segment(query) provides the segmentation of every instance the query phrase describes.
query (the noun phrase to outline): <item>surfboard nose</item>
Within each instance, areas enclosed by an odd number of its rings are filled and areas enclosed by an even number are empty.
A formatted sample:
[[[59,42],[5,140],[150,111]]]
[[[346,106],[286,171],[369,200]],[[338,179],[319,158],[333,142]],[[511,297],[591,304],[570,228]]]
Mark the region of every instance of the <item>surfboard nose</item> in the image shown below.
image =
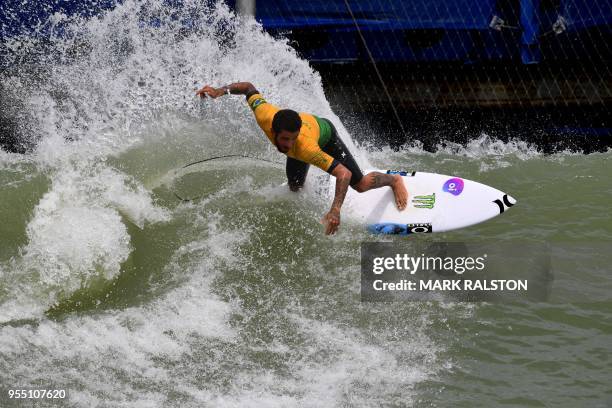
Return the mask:
[[[494,200],[493,203],[497,204],[497,205],[499,209],[499,214],[502,214],[503,212],[511,207],[516,204],[517,200],[507,194],[504,194],[502,198],[500,200],[499,198]]]

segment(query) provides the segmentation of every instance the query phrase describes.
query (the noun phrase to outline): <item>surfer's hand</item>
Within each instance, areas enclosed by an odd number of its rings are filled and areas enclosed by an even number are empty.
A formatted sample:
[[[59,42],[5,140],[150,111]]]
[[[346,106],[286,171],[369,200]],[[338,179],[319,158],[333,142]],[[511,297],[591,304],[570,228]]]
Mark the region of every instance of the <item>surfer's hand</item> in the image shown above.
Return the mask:
[[[201,97],[202,98],[210,97],[214,99],[225,94],[227,89],[223,88],[214,88],[210,86],[207,85],[202,88],[196,92],[196,95]]]
[[[323,217],[322,222],[325,227],[325,234],[328,235],[333,234],[337,231],[340,224],[340,212],[337,208],[333,208]]]

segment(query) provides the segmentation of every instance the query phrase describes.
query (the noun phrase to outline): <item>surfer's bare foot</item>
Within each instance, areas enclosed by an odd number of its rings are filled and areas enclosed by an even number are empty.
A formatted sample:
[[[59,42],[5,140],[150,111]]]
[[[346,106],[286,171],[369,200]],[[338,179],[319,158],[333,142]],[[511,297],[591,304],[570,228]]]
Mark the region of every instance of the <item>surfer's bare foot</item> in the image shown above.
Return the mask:
[[[394,180],[392,186],[391,186],[394,194],[397,208],[401,211],[405,209],[407,205],[408,197],[408,192],[405,186],[402,178],[399,174],[394,175]]]

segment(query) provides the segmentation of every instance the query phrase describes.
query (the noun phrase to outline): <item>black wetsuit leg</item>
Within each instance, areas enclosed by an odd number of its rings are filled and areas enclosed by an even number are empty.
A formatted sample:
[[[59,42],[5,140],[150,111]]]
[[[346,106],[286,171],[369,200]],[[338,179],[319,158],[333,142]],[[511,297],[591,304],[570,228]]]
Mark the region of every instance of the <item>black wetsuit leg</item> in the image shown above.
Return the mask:
[[[286,174],[288,179],[288,183],[291,189],[294,190],[303,187],[309,168],[309,164],[287,156],[286,167]]]
[[[328,171],[330,173],[336,167],[339,162],[350,170],[352,174],[351,177],[350,185],[354,187],[358,184],[363,177],[363,174],[357,163],[347,148],[338,135],[335,128],[331,122],[326,119],[322,119],[327,121],[331,127],[332,131],[332,136],[328,143],[322,148],[323,151],[331,156],[335,159]]]

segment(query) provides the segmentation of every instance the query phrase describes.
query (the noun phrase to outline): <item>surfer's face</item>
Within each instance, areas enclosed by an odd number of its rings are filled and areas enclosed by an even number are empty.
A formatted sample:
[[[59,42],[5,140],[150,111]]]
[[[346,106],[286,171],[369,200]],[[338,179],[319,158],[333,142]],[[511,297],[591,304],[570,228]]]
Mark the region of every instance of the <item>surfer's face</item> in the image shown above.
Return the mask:
[[[279,151],[283,153],[289,152],[294,145],[296,141],[300,131],[292,132],[284,130],[276,134],[276,146]]]

